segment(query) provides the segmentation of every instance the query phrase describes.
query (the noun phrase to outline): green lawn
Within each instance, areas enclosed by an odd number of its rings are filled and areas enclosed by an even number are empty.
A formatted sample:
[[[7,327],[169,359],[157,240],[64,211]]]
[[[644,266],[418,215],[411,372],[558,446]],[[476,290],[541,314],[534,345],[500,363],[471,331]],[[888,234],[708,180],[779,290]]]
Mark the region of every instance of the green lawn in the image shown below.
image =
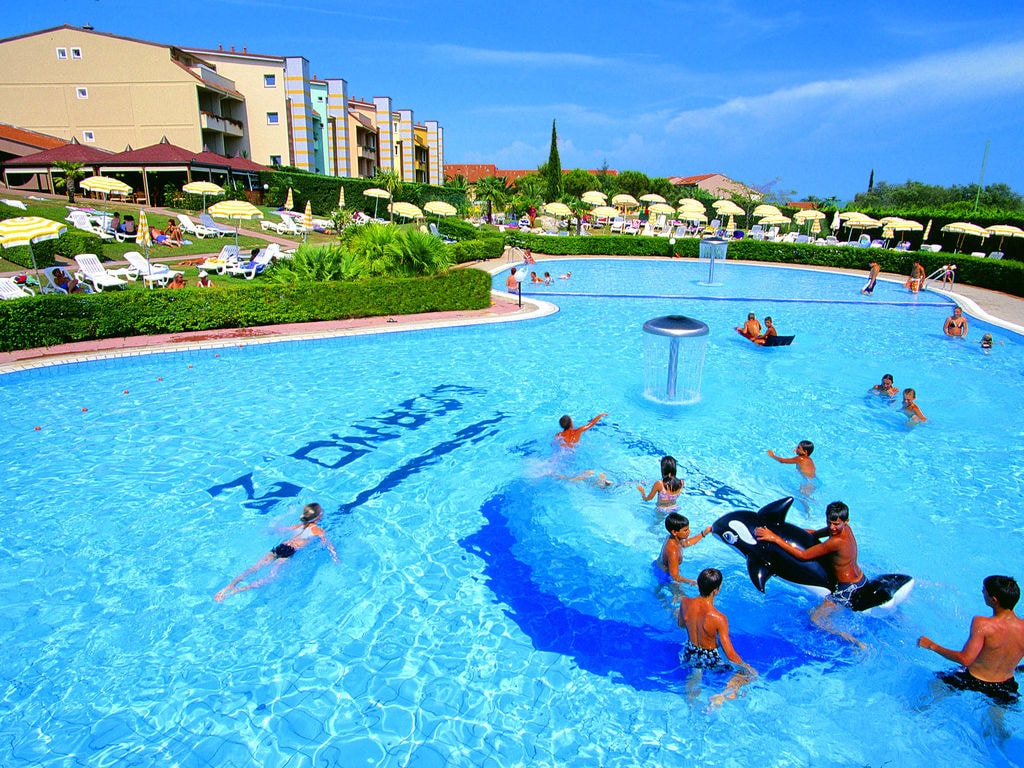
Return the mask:
[[[220,238],[192,239],[193,244],[175,248],[154,244],[150,249],[150,258],[161,261],[170,260],[186,260],[197,256],[217,253],[223,245],[234,242],[234,236]],[[39,201],[22,198],[28,209],[25,213],[19,211],[19,215],[38,216],[64,222],[68,212],[66,200],[55,200]],[[259,220],[241,222],[238,243],[243,253],[253,248],[265,246],[267,241],[250,234],[261,231]],[[142,247],[134,242],[119,243],[115,241],[107,241],[104,245],[104,259],[114,261],[123,260],[123,254],[129,251],[142,251]],[[162,229],[167,227],[168,216],[147,211],[147,218],[150,225]],[[130,206],[114,202],[107,205],[107,212],[135,213],[137,219],[138,206]],[[309,242],[323,244],[334,242],[334,236],[311,232],[308,236]],[[0,257],[0,272],[25,272],[24,268]],[[103,210],[102,201],[78,199],[76,203],[84,206],[91,205],[99,210]],[[265,217],[275,222],[278,218],[274,209],[262,207]],[[284,239],[294,242],[294,246],[282,245],[285,249],[298,246],[303,240],[299,237],[284,236]],[[181,210],[196,220],[199,216],[193,212]],[[191,278],[195,280],[195,270],[191,270]]]

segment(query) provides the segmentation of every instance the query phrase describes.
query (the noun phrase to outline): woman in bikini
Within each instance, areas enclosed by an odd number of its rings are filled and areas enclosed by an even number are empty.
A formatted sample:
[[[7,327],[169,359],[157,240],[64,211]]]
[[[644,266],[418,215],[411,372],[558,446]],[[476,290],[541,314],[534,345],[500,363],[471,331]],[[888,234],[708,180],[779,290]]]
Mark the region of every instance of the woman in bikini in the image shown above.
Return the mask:
[[[296,532],[292,537],[274,547],[255,564],[244,571],[214,596],[215,601],[221,602],[228,596],[244,591],[262,586],[275,578],[285,562],[316,539],[321,540],[329,551],[334,562],[338,562],[335,549],[323,530],[318,524],[324,512],[318,503],[306,504],[302,512],[299,525],[288,527]],[[265,577],[242,586],[237,586],[244,580],[268,566],[271,570]]]
[[[967,318],[963,316],[962,307],[955,307],[951,316],[946,319],[944,326],[944,332],[947,336],[956,337],[966,337],[968,330],[968,323]]]

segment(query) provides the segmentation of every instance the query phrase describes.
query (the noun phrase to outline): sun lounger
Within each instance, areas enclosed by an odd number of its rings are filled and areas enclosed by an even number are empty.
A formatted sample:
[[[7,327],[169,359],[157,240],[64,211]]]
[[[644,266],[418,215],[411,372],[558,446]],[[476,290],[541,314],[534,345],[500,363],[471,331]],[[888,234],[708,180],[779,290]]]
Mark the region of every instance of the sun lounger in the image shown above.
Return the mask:
[[[216,272],[219,274],[224,274],[227,268],[238,265],[239,257],[239,247],[232,244],[223,246],[219,254],[215,257],[207,260],[199,265],[199,269]]]
[[[209,230],[225,236],[235,234],[235,230],[219,224],[208,214],[204,212],[200,214],[200,223]]]
[[[116,287],[123,288],[127,287],[127,282],[104,268],[95,254],[78,254],[74,258],[80,269],[75,276],[80,281],[87,281],[91,283],[95,291],[99,292],[108,287]]]
[[[1004,253],[999,251],[992,251],[988,256],[988,258],[998,260],[1003,258]]]
[[[24,202],[14,199],[2,199],[1,202],[11,207],[17,208],[23,210],[27,210],[27,207]]]
[[[0,300],[7,300],[21,298],[34,295],[34,291],[27,287],[15,283],[14,278],[5,277],[0,279]]]
[[[429,225],[429,229],[430,233],[442,239],[446,243],[453,243],[457,241],[440,233],[436,223],[431,222]]]
[[[91,233],[100,237],[104,240],[113,240],[115,235],[105,230],[98,225],[83,211],[71,211],[67,219],[77,229]]]
[[[269,266],[273,259],[273,255],[268,249],[264,249],[258,254],[251,261],[226,268],[225,273],[237,277],[243,277],[248,280],[253,279],[256,275],[260,274]]]
[[[39,274],[40,280],[40,291],[44,294],[62,294],[66,295],[68,291],[57,283],[55,276],[56,271],[61,271],[71,277],[71,273],[67,268],[60,266],[54,266],[40,270]],[[86,293],[93,293],[92,289],[84,282],[78,283]]]
[[[207,237],[215,237],[227,234],[219,230],[213,230],[201,224],[196,224],[188,215],[182,214],[178,215],[179,226],[184,234],[192,235],[200,239]]]
[[[128,252],[123,255],[133,271],[127,276],[133,280],[141,278],[148,288],[152,288],[155,284],[164,286],[177,275],[183,275],[183,272],[172,270],[164,264],[148,262],[144,256],[137,252]]]

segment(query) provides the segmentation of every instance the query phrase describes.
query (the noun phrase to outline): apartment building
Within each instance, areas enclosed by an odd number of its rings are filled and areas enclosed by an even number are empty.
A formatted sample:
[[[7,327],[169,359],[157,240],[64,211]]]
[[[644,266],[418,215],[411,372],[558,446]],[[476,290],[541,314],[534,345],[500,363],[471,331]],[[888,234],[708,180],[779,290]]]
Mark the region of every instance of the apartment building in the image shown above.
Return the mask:
[[[263,165],[288,165],[310,172],[349,177],[372,177],[379,170],[394,170],[405,181],[444,184],[443,129],[437,121],[415,122],[412,109],[394,108],[389,97],[377,97],[369,101],[350,98],[348,84],[344,79],[310,76],[310,62],[301,56],[282,56],[249,52],[246,47],[209,49],[170,46],[68,25],[0,40],[0,121],[17,127],[117,150],[154,144],[164,137],[171,143],[197,152],[206,149],[226,156],[243,156]]]
[[[230,81],[217,73],[205,61],[174,47],[67,25],[0,40],[0,121],[23,128],[116,150],[153,144],[165,135],[172,143],[200,152],[204,146],[221,154],[234,155],[248,148],[243,128],[245,98]]]

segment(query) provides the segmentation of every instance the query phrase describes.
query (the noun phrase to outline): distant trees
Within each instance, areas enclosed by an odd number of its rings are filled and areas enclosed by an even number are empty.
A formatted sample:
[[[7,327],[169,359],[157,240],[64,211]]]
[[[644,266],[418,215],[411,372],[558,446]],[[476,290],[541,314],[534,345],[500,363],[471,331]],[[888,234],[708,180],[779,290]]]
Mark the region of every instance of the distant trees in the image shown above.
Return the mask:
[[[1004,183],[991,184],[983,188],[978,197],[978,185],[974,184],[945,187],[909,180],[903,184],[891,185],[884,181],[878,181],[870,191],[856,194],[853,203],[854,207],[881,210],[927,208],[939,210],[947,209],[952,213],[973,211],[976,196],[980,207],[1005,211],[1024,211],[1024,198]]]

